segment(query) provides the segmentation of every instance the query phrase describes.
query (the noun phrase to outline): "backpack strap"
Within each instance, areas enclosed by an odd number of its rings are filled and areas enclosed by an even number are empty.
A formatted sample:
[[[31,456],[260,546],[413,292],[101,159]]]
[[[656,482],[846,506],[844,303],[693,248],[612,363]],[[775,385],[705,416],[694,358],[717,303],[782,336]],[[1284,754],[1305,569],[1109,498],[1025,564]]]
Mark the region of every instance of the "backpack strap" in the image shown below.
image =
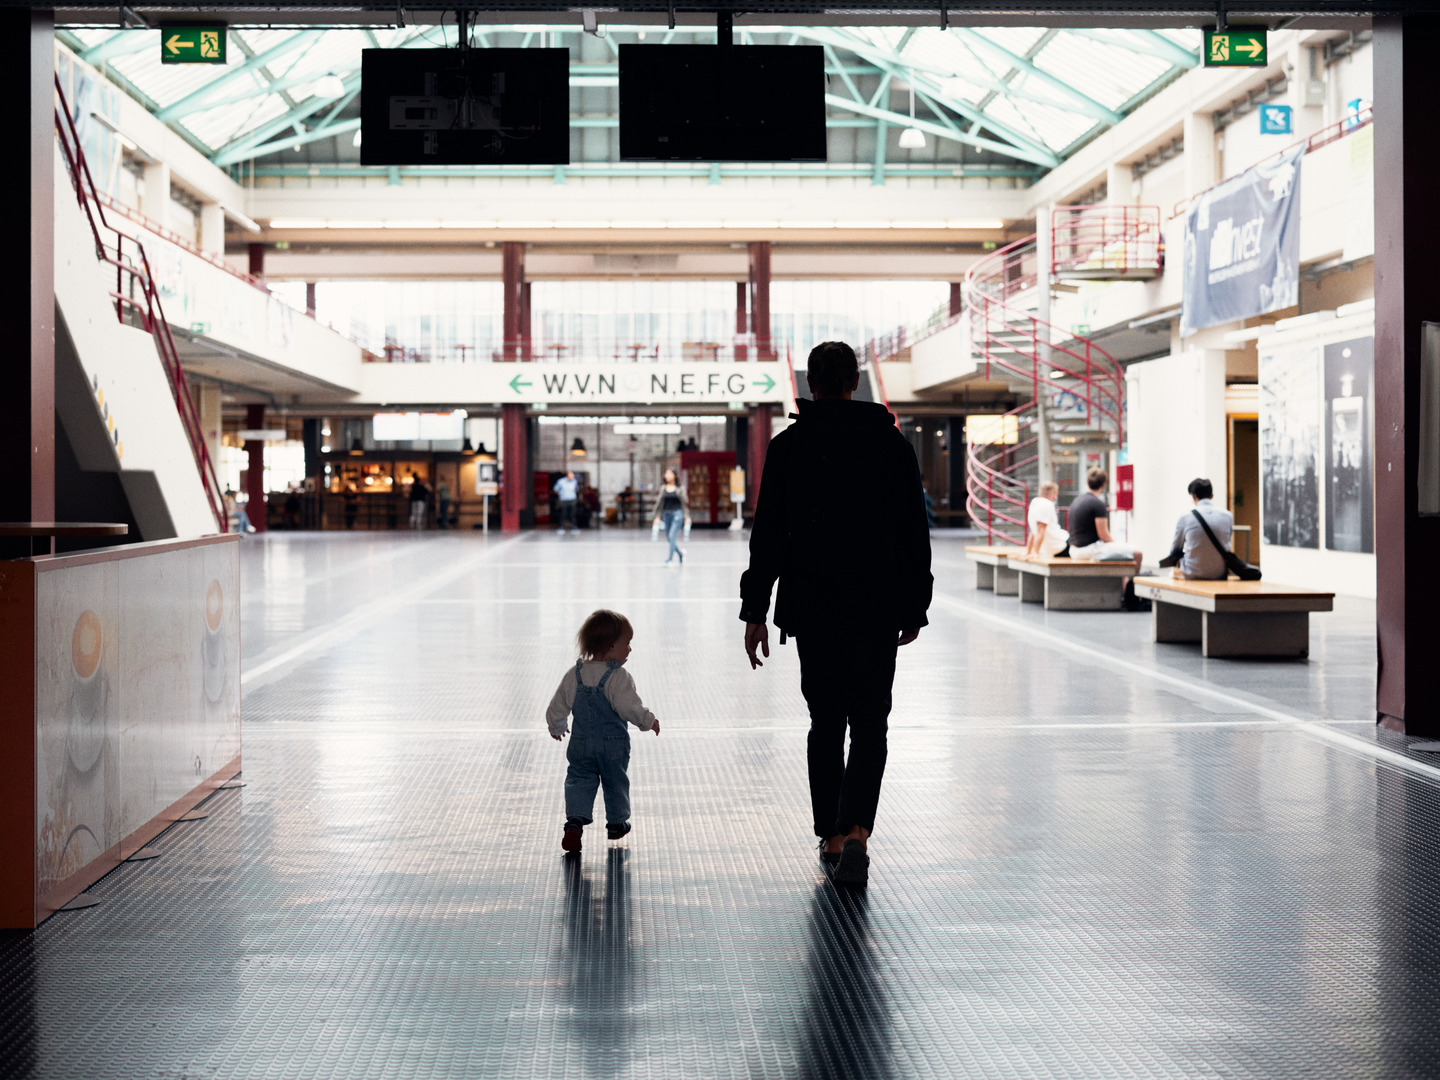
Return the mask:
[[[1197,509],[1190,511],[1200,524],[1212,544],[1221,555],[1223,559],[1227,559],[1228,553],[1226,549],[1222,546],[1206,521]]]

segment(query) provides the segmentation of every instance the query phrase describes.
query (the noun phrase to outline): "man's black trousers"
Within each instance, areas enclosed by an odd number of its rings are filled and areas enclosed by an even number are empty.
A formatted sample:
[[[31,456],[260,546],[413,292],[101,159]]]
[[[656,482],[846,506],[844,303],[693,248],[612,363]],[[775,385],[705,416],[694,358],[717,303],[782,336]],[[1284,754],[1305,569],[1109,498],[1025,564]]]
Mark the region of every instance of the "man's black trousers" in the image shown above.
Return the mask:
[[[822,837],[845,834],[857,825],[872,830],[886,762],[888,717],[891,707],[898,634],[895,630],[860,630],[842,623],[835,627],[808,631],[795,638],[802,671],[802,689],[812,721],[808,737],[808,765],[815,834]],[[844,744],[847,727],[851,736],[848,765]]]

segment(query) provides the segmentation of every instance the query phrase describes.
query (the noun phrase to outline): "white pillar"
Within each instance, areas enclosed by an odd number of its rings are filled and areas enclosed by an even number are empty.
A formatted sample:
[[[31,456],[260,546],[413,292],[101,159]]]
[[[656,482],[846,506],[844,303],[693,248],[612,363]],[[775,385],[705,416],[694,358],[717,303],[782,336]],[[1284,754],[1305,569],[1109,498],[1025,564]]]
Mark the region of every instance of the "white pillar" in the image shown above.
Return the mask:
[[[1133,176],[1132,167],[1129,163],[1111,163],[1107,170],[1107,203],[1111,205],[1125,205],[1134,202]]]
[[[218,203],[204,203],[200,211],[198,246],[206,252],[223,257],[225,248],[225,221],[224,212]]]
[[[1217,155],[1213,116],[1209,113],[1190,113],[1185,116],[1183,125],[1185,194],[1188,199],[1215,185],[1217,181]]]
[[[162,227],[169,228],[169,218],[171,173],[170,166],[163,161],[145,165],[143,176],[144,188],[140,200],[139,212],[149,220]]]

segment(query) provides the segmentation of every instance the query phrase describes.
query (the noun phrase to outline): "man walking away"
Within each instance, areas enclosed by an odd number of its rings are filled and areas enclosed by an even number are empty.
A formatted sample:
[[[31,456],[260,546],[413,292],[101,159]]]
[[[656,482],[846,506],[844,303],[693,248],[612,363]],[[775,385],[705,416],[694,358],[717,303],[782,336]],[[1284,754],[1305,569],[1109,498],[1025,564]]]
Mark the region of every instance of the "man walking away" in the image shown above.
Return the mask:
[[[898,646],[914,641],[925,624],[932,593],[931,552],[920,474],[914,452],[883,405],[851,400],[859,379],[855,351],[843,342],[824,342],[809,353],[806,378],[814,400],[800,400],[797,421],[771,441],[765,462],[750,544],[750,563],[740,582],[746,648],[753,670],[769,655],[767,617],[772,587],[779,579],[775,616],[781,642],[794,635],[801,665],[802,688],[811,718],[807,752],[813,822],[825,862],[835,864],[835,882],[863,886],[868,878],[867,842],[873,828],[887,754],[887,727]],[[849,761],[844,757],[847,726],[850,734]]]

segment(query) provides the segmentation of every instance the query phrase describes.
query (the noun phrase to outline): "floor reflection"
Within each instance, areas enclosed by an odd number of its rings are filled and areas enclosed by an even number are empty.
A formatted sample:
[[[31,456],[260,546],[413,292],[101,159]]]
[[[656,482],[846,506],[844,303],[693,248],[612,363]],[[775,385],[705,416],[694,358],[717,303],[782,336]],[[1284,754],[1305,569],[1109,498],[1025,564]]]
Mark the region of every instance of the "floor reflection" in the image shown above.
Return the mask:
[[[837,890],[827,882],[817,887],[812,900],[808,963],[808,988],[799,1077],[826,1080],[856,1076],[893,1077],[893,1023],[882,971],[872,940],[868,895],[862,890]]]
[[[604,892],[597,902],[594,885],[578,857],[570,856],[563,862],[566,890],[565,917],[565,979],[572,1039],[580,1051],[571,1059],[582,1062],[582,1076],[613,1077],[625,1073],[635,1037],[636,973],[635,951],[631,939],[631,900],[627,850],[613,847],[607,851]]]

